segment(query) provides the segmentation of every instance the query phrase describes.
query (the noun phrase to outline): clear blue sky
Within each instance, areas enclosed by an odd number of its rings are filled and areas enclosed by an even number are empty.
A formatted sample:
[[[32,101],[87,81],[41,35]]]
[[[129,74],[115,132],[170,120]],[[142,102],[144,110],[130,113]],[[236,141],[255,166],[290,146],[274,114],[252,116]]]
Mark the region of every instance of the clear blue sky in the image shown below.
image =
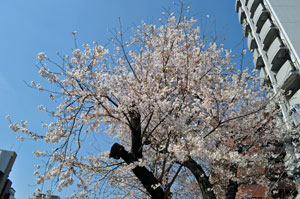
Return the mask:
[[[0,90],[1,94],[0,101],[0,149],[16,151],[18,155],[10,176],[16,191],[16,199],[26,198],[35,191],[35,178],[33,174],[35,163],[40,163],[40,159],[35,158],[32,151],[43,147],[42,143],[27,140],[22,142],[15,139],[17,135],[8,128],[9,122],[4,118],[9,113],[14,121],[29,120],[29,128],[39,131],[42,121],[47,121],[48,116],[38,110],[40,104],[47,104],[48,97],[44,94],[27,87],[23,81],[40,80],[37,69],[35,66],[37,53],[42,51],[51,56],[57,51],[64,53],[70,53],[73,46],[72,31],[77,30],[78,44],[97,42],[104,45],[111,35],[106,29],[118,28],[118,18],[120,16],[124,27],[129,27],[135,24],[139,24],[141,20],[150,21],[157,21],[163,11],[163,7],[171,6],[173,1],[165,0],[0,0]],[[199,13],[197,17],[209,15],[211,20],[216,19],[218,30],[224,29],[226,38],[225,43],[225,48],[232,48],[242,39],[242,28],[238,21],[238,17],[234,7],[235,0],[191,0],[191,13]],[[64,193],[56,193],[62,197]]]

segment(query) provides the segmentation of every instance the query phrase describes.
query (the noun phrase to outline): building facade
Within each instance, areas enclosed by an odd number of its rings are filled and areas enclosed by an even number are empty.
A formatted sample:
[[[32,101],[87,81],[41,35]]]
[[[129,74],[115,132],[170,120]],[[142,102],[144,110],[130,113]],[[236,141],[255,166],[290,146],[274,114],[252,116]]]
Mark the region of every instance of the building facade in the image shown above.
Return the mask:
[[[253,53],[253,61],[256,68],[260,70],[260,76],[264,83],[270,83],[274,91],[277,92],[281,89],[285,91],[285,99],[282,99],[282,107],[284,119],[291,124],[297,126],[300,124],[299,110],[300,100],[300,57],[300,11],[300,0],[236,0],[236,10],[238,13],[239,20],[243,27],[244,34],[248,39],[248,47]]]
[[[8,178],[9,174],[11,170],[17,155],[15,152],[11,151],[4,150],[0,150],[0,199],[6,199],[13,198],[13,196],[15,192],[11,187],[12,183]]]
[[[282,111],[282,119],[289,128],[300,126],[300,38],[300,0],[235,0],[235,7],[239,20],[242,25],[245,37],[247,38],[249,50],[253,52],[253,61],[255,68],[260,70],[260,76],[262,84],[270,86],[275,94],[279,92],[283,92],[284,96],[279,104]],[[288,175],[293,176],[299,169],[298,160],[300,156],[297,150],[292,143],[286,144],[286,154],[285,159]],[[262,191],[264,187],[258,187],[252,186],[252,189],[256,189]],[[258,198],[263,196],[253,196]]]
[[[37,193],[36,195],[35,193],[33,197],[29,197],[29,199],[62,199],[58,196],[54,195],[47,196],[47,194],[45,194]]]

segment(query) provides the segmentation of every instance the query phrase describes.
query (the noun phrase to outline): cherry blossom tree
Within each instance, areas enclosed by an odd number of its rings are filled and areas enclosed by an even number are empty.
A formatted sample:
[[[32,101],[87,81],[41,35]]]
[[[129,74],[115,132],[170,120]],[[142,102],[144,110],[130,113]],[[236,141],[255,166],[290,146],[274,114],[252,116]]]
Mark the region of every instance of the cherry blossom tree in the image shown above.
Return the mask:
[[[90,198],[151,198],[155,199],[180,198],[235,198],[239,184],[243,181],[261,183],[272,191],[279,180],[267,181],[267,171],[250,176],[237,174],[238,168],[252,168],[257,167],[282,172],[282,162],[273,161],[283,153],[274,152],[274,147],[283,143],[290,131],[283,124],[279,124],[277,117],[280,113],[276,100],[277,96],[267,98],[265,89],[261,87],[256,73],[245,69],[239,69],[232,61],[231,51],[223,48],[222,44],[204,39],[195,19],[185,17],[181,14],[177,18],[171,12],[165,22],[158,26],[144,22],[136,28],[131,38],[126,43],[122,30],[114,36],[114,49],[108,49],[95,43],[74,49],[71,56],[61,56],[62,64],[58,64],[42,52],[37,55],[39,62],[39,74],[49,82],[48,88],[34,82],[29,85],[43,92],[49,92],[49,99],[58,106],[52,110],[41,105],[40,109],[52,116],[53,122],[43,125],[45,133],[33,132],[28,129],[27,122],[15,123],[10,120],[10,128],[14,131],[20,131],[34,140],[41,140],[53,146],[53,150],[46,152],[34,151],[35,155],[43,157],[49,161],[43,167],[36,165],[37,185],[49,180],[55,181],[58,191],[75,183],[79,193],[74,193],[71,197]],[[99,142],[103,138],[103,134],[107,135],[115,142],[108,151],[88,150],[93,146],[89,141]],[[281,174],[281,180],[287,178]]]

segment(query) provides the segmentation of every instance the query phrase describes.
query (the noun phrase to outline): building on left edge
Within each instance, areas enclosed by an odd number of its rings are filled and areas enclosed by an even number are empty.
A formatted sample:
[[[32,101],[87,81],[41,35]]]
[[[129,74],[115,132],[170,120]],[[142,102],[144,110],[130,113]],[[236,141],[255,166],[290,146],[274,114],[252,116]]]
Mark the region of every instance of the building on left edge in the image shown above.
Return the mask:
[[[8,177],[17,156],[17,155],[14,151],[2,150],[0,148],[0,199],[15,199],[14,194],[15,194],[15,190],[12,187],[12,182]]]

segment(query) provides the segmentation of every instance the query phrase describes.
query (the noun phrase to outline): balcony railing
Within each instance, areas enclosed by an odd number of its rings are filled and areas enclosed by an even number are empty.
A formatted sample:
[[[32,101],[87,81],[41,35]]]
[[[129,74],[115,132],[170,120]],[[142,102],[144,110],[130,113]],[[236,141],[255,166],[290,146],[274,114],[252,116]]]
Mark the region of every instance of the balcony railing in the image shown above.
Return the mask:
[[[240,6],[241,8],[241,4],[240,0],[236,0],[235,3],[235,9],[237,13]]]
[[[246,20],[246,16],[245,13],[241,7],[239,7],[238,11],[238,15],[239,21],[242,25],[244,21],[245,18]]]
[[[250,12],[250,18],[253,18],[255,11],[260,3],[263,1],[259,0],[249,0],[247,6],[247,7]]]
[[[260,35],[261,40],[264,45],[263,48],[264,50],[268,50],[268,49],[278,34],[278,28],[272,23],[270,19],[267,19],[264,24],[261,30]]]
[[[252,51],[257,48],[257,44],[251,33],[249,33],[248,36],[248,47],[250,51]]]
[[[283,65],[287,58],[287,54],[288,50],[286,46],[284,46],[279,37],[276,37],[274,41],[272,43],[268,50],[267,54],[268,58],[271,63],[271,69],[273,72],[277,72],[281,67]]]
[[[269,83],[270,82],[268,74],[267,74],[265,69],[263,66],[260,70],[260,79],[261,85],[264,85]]]
[[[262,57],[258,51],[259,50],[255,49],[253,55],[253,62],[256,68],[257,69],[258,69],[264,66],[264,63]]]
[[[262,27],[264,23],[268,18],[270,14],[268,10],[267,11],[262,3],[260,3],[257,8],[254,15],[253,20],[254,26],[255,24],[257,28],[256,31],[258,33],[260,32]]]
[[[299,71],[295,69],[290,60],[287,60],[283,65],[278,72],[276,76],[277,82],[280,87],[286,91],[292,90],[290,91],[295,91],[300,88],[300,78]]]
[[[298,126],[300,123],[300,90],[298,90],[289,100],[290,110],[290,114],[293,120],[295,126]]]

